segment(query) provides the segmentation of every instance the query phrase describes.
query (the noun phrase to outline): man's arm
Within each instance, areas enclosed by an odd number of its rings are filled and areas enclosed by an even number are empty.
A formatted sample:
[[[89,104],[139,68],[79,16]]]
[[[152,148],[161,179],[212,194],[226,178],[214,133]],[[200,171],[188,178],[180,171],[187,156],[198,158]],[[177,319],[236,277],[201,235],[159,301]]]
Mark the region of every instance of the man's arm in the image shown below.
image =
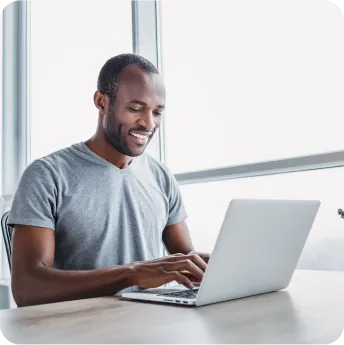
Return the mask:
[[[121,266],[90,271],[64,271],[51,268],[54,260],[55,235],[53,230],[45,228],[17,225],[13,235],[12,272],[12,289],[14,298],[18,306],[22,306],[45,303],[100,296],[109,295],[132,285],[132,270],[130,266]]]
[[[52,229],[22,225],[16,225],[13,236],[12,269],[12,290],[14,298],[18,306],[24,306],[62,301],[111,295],[127,287],[136,285],[146,288],[157,287],[170,282],[175,281],[188,287],[193,288],[191,281],[182,272],[192,272],[192,275],[202,279],[204,267],[202,261],[198,256],[178,254],[150,261],[133,263],[127,265],[91,270],[64,271],[53,268],[55,241],[55,234]]]
[[[168,226],[164,229],[162,238],[165,246],[167,250],[170,254],[178,253],[189,254],[193,253],[199,255],[207,264],[211,255],[206,253],[201,253],[194,250],[188,228],[186,222],[182,220],[182,222]]]
[[[188,228],[185,220],[187,216],[183,202],[181,192],[177,181],[170,169],[165,166],[166,171],[169,177],[169,182],[166,194],[168,195],[169,203],[169,213],[167,223],[162,235],[162,239],[167,250],[171,254],[176,253],[193,254],[202,258],[203,264],[203,268],[208,263],[210,255],[205,253],[196,252],[193,247]]]

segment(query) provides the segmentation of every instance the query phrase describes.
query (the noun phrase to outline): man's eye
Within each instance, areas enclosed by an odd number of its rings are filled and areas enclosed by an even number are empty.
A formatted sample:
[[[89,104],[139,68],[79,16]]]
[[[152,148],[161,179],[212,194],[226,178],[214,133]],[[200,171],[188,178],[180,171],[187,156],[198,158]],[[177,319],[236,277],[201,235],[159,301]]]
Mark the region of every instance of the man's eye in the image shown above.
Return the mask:
[[[154,112],[154,115],[159,116],[163,115],[162,114],[161,112]]]
[[[131,108],[130,106],[129,110],[133,112],[137,112],[140,111],[140,108]]]

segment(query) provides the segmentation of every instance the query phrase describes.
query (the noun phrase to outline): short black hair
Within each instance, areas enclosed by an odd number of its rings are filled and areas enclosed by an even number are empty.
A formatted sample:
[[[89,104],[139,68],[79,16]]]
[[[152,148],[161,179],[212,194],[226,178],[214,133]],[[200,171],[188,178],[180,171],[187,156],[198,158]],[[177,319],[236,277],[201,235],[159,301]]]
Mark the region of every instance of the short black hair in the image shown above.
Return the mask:
[[[97,86],[97,90],[105,95],[109,96],[111,104],[115,101],[118,88],[118,84],[120,73],[129,65],[134,64],[140,67],[144,71],[158,74],[159,72],[157,68],[149,61],[141,56],[136,54],[131,54],[122,54],[115,56],[111,58],[105,63],[101,69],[98,77]]]

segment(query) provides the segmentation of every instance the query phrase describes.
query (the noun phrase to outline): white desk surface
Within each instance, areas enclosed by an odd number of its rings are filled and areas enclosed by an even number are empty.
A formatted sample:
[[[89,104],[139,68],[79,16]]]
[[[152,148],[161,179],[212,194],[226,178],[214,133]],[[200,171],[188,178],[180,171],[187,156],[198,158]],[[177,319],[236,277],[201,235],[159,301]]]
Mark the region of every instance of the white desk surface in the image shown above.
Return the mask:
[[[179,306],[127,301],[114,297],[106,297],[51,304],[0,311],[0,326],[2,332],[10,342],[20,343],[261,343],[314,344],[318,343],[327,344],[333,342],[341,335],[344,325],[344,272],[332,272],[297,270],[289,287],[283,291],[200,307]]]

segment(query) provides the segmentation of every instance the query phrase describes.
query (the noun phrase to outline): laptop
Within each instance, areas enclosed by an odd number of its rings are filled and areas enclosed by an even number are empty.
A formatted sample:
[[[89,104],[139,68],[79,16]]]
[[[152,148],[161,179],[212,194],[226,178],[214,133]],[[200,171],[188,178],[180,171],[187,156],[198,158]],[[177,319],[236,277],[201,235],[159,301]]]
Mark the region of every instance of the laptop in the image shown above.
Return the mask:
[[[221,228],[202,281],[200,285],[191,290],[181,285],[170,287],[163,287],[132,292],[124,292],[121,296],[126,299],[140,300],[185,305],[201,306],[285,289],[289,285],[321,203],[317,200],[277,200],[255,199],[233,199],[229,204]]]

